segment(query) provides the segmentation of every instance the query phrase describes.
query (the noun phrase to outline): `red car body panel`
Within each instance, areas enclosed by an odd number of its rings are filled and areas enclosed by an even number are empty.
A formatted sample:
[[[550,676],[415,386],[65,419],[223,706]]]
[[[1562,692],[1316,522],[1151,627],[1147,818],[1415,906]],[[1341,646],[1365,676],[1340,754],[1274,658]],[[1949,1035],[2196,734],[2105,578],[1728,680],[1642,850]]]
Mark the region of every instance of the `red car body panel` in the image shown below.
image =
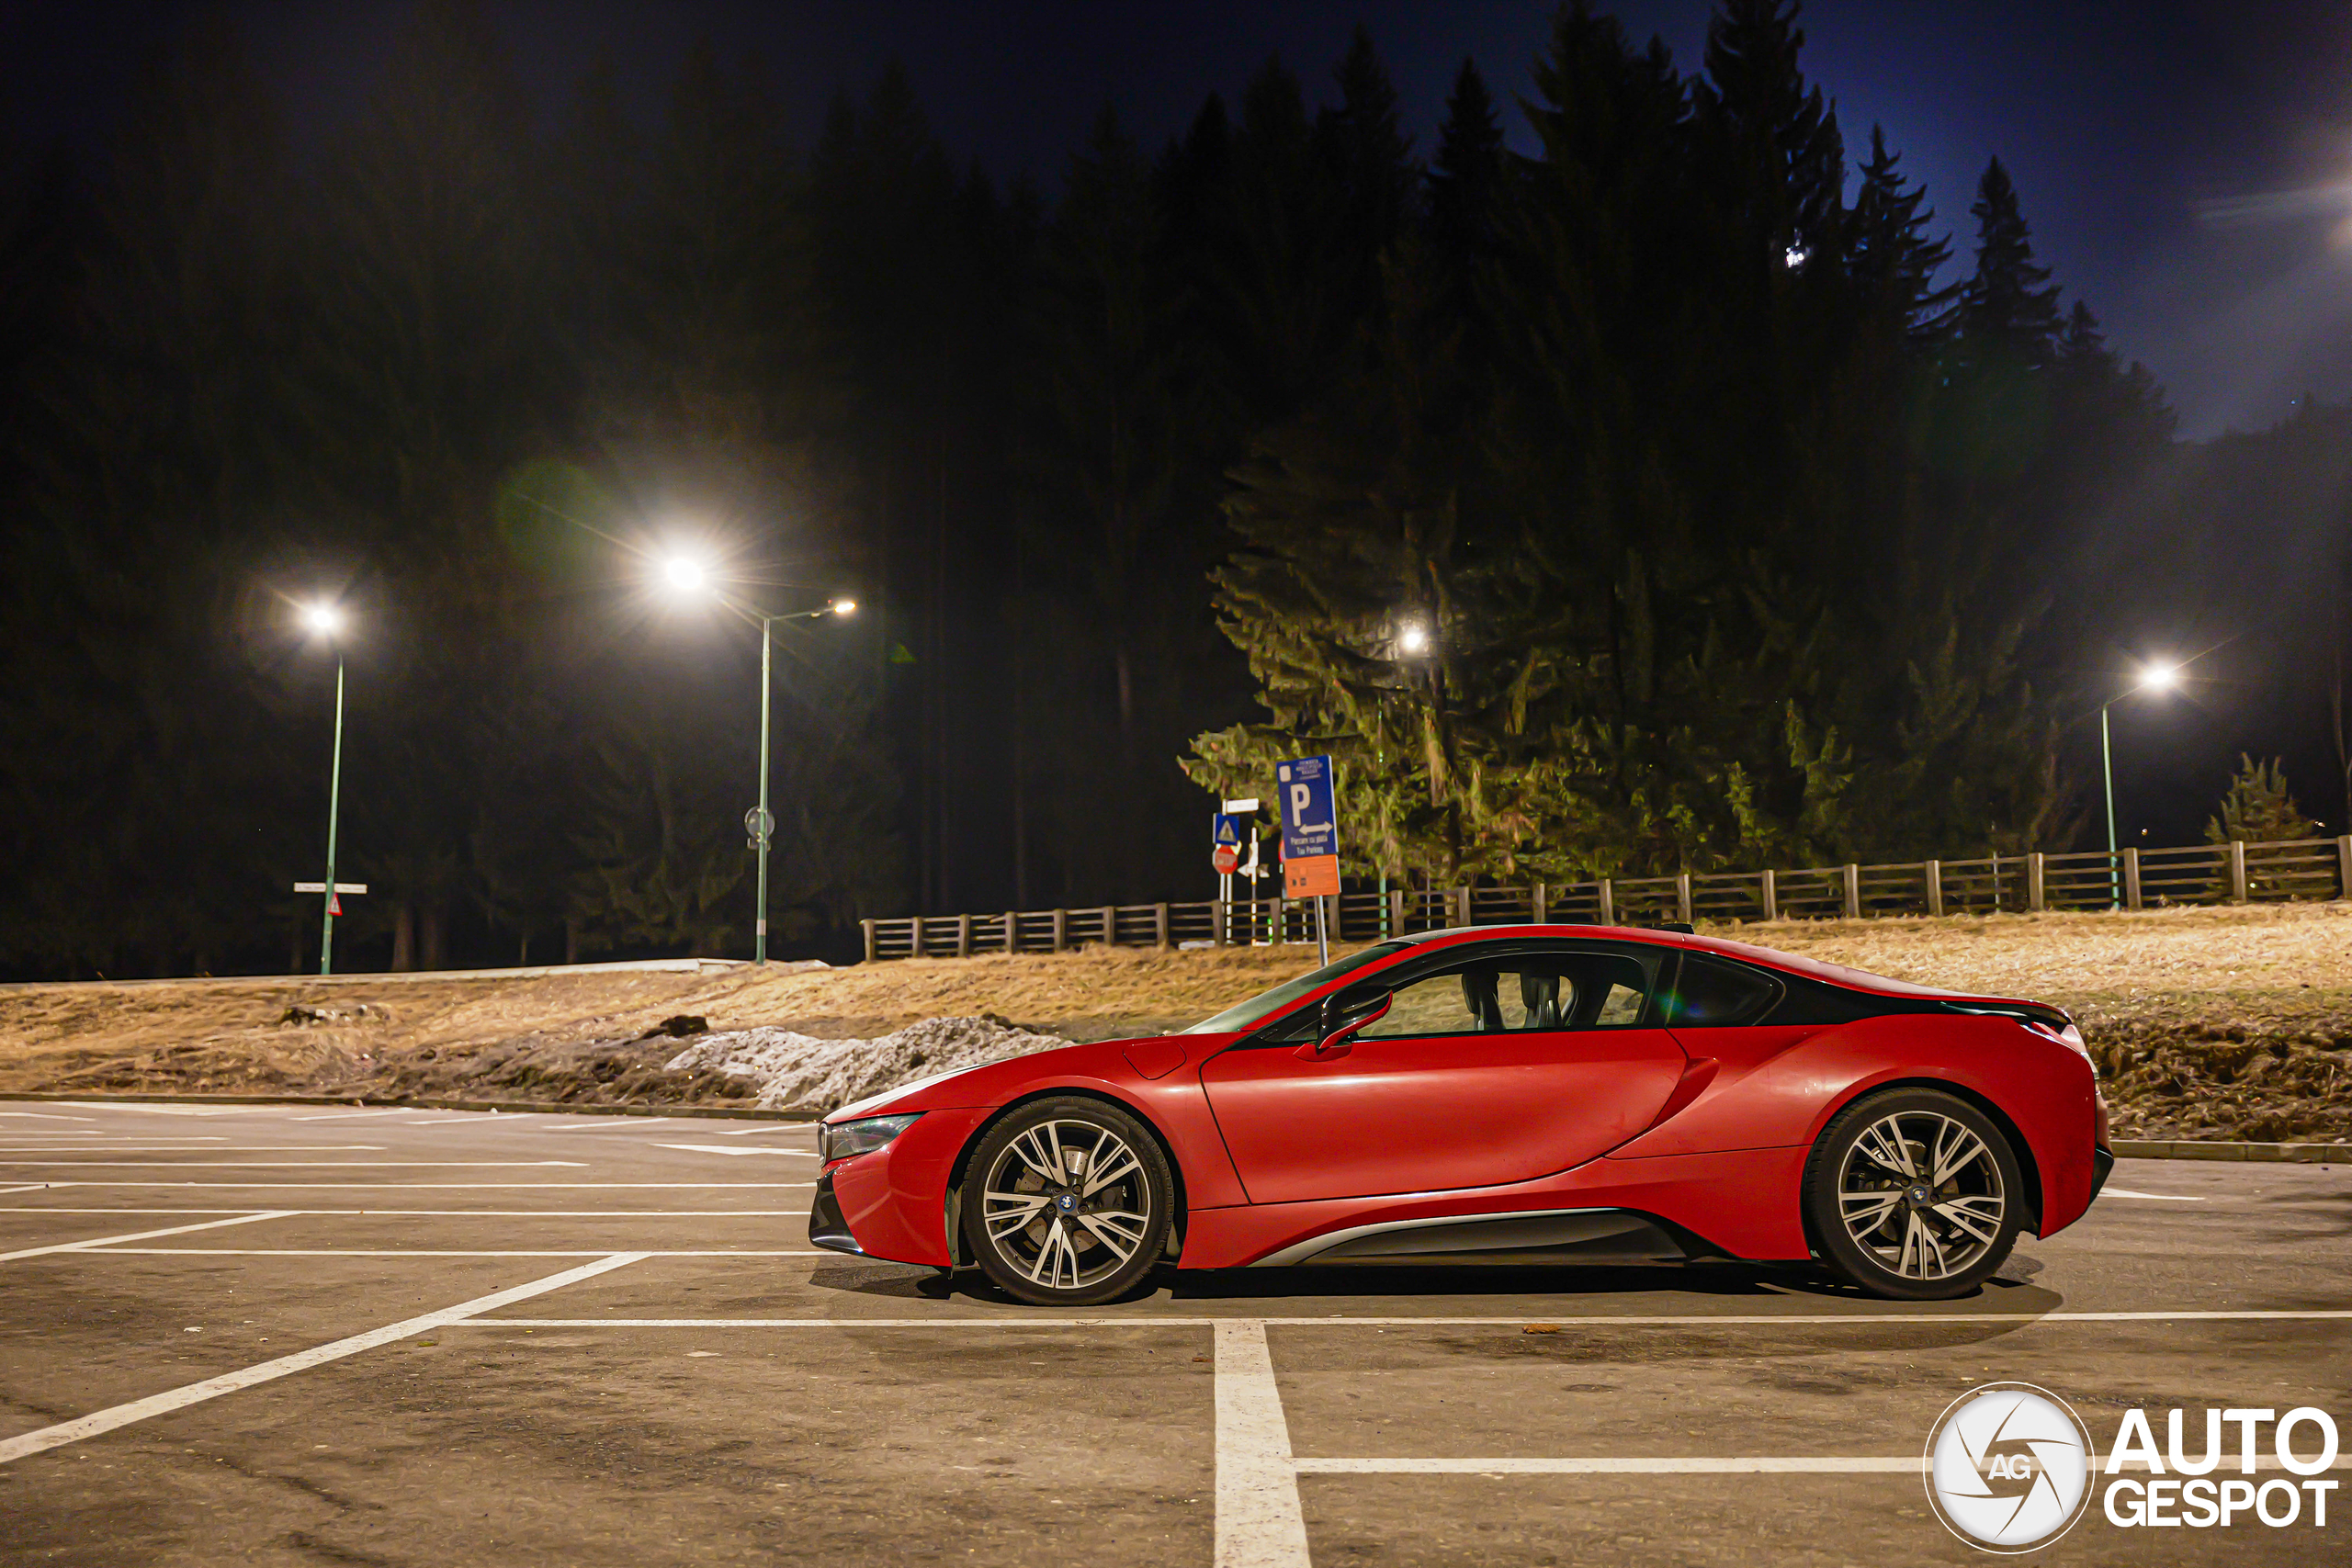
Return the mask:
[[[2055,1013],[2036,1004],[1942,992],[1735,942],[1651,931],[1552,926],[1461,930],[1418,940],[1395,963],[1466,943],[1537,939],[1637,942],[1708,952],[1888,998],[1930,999],[1962,1010],[1887,1014],[1840,1024],[1540,1032],[1360,1041],[1321,1060],[1285,1045],[1234,1050],[1246,1034],[1189,1034],[1065,1047],[910,1085],[831,1113],[828,1122],[922,1111],[921,1117],[885,1149],[828,1163],[824,1171],[858,1248],[876,1258],[947,1267],[958,1257],[946,1200],[961,1160],[996,1113],[1015,1103],[1054,1093],[1090,1094],[1123,1105],[1159,1133],[1182,1185],[1182,1269],[1252,1265],[1332,1232],[1419,1219],[1591,1209],[1625,1210],[1662,1220],[1736,1258],[1795,1259],[1809,1256],[1798,1190],[1810,1144],[1842,1106],[1881,1086],[1917,1083],[1951,1088],[1982,1101],[2016,1129],[2041,1197],[2038,1234],[2050,1235],[2079,1217],[2092,1200],[2106,1121],[2088,1058],[2016,1015]],[[1302,997],[1283,1016],[1378,975],[1383,964],[1349,973]]]
[[[1327,1055],[1283,1047],[1226,1052],[1205,1062],[1201,1073],[1209,1101],[1250,1201],[1261,1204],[1510,1185],[1565,1171],[1617,1146],[1651,1123],[1680,1078],[1688,1058],[1663,1028],[1517,1033],[1484,1039],[1474,1059],[1465,1060],[1459,1036],[1359,1040]]]

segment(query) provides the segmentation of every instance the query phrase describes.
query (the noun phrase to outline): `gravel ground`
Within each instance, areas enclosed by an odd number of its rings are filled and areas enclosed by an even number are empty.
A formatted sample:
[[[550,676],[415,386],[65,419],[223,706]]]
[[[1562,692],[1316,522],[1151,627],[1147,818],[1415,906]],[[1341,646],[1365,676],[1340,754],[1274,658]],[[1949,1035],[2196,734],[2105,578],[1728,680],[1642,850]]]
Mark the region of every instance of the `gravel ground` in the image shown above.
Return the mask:
[[[369,976],[0,987],[0,1091],[283,1093],[374,1099],[424,1097],[576,1103],[763,1104],[816,1111],[915,1077],[1055,1043],[1156,1032],[1182,1025],[1310,965],[1310,948],[1162,952],[1140,948],[910,961],[845,968],[707,964],[703,974],[578,971],[516,977]],[[2352,904],[2307,904],[2098,914],[1770,923],[1718,928],[1725,936],[1942,987],[2046,999],[2073,1010],[2103,1066],[2120,1134],[2145,1137],[2343,1140],[2352,1129]]]

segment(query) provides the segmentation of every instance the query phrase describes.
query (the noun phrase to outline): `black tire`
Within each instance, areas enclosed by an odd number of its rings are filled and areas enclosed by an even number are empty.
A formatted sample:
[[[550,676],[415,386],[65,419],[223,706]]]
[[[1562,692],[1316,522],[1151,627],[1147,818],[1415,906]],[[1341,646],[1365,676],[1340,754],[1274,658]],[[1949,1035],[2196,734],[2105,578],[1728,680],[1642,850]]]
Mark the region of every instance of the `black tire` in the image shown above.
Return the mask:
[[[2006,1262],[2022,1221],[2027,1192],[2017,1154],[1998,1126],[1976,1106],[1954,1095],[1926,1089],[1897,1089],[1866,1096],[1835,1116],[1813,1146],[1803,1179],[1804,1212],[1818,1255],[1838,1274],[1874,1296],[1908,1300],[1948,1299],[1971,1292]]]
[[[1138,1119],[1116,1106],[1088,1097],[1062,1096],[1023,1104],[989,1129],[973,1153],[960,1193],[961,1224],[971,1254],[997,1286],[1022,1302],[1041,1305],[1082,1306],[1111,1301],[1128,1292],[1160,1258],[1167,1245],[1174,1205],[1174,1183],[1159,1144]]]

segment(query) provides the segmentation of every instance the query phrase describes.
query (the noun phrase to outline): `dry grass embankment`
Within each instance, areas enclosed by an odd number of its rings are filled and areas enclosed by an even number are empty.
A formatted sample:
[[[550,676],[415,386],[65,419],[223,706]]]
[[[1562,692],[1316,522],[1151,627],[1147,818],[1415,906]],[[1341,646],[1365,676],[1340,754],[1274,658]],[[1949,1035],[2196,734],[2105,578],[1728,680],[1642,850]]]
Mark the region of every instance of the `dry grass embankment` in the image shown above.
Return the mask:
[[[1295,948],[1178,953],[1099,948],[1070,953],[910,961],[838,970],[732,969],[706,975],[588,971],[521,978],[366,977],[20,987],[0,992],[0,1091],[276,1093],[662,1103],[740,1100],[747,1086],[722,1074],[666,1071],[681,1043],[654,1031],[674,1015],[701,1017],[713,1032],[768,1026],[824,1038],[869,1038],[928,1018],[993,1014],[1080,1040],[1152,1032],[1188,1022],[1304,968],[1312,950]],[[2352,1138],[2352,905],[2304,905],[1969,919],[1774,923],[1722,928],[1719,934],[1937,986],[2052,1000],[2075,1011],[2106,1071],[2120,1132],[2138,1136]],[[315,1021],[284,1022],[292,1010],[311,1010]]]

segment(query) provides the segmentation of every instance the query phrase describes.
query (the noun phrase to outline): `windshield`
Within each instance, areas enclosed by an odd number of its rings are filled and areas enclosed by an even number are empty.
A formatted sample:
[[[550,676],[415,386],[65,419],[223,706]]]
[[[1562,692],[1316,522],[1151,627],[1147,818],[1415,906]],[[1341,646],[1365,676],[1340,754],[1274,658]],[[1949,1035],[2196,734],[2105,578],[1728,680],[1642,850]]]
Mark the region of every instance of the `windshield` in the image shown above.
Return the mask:
[[[1203,1033],[1247,1032],[1284,1008],[1329,982],[1374,962],[1408,950],[1410,944],[1392,940],[1336,960],[1328,964],[1253,997],[1193,1025],[1182,1032]]]

